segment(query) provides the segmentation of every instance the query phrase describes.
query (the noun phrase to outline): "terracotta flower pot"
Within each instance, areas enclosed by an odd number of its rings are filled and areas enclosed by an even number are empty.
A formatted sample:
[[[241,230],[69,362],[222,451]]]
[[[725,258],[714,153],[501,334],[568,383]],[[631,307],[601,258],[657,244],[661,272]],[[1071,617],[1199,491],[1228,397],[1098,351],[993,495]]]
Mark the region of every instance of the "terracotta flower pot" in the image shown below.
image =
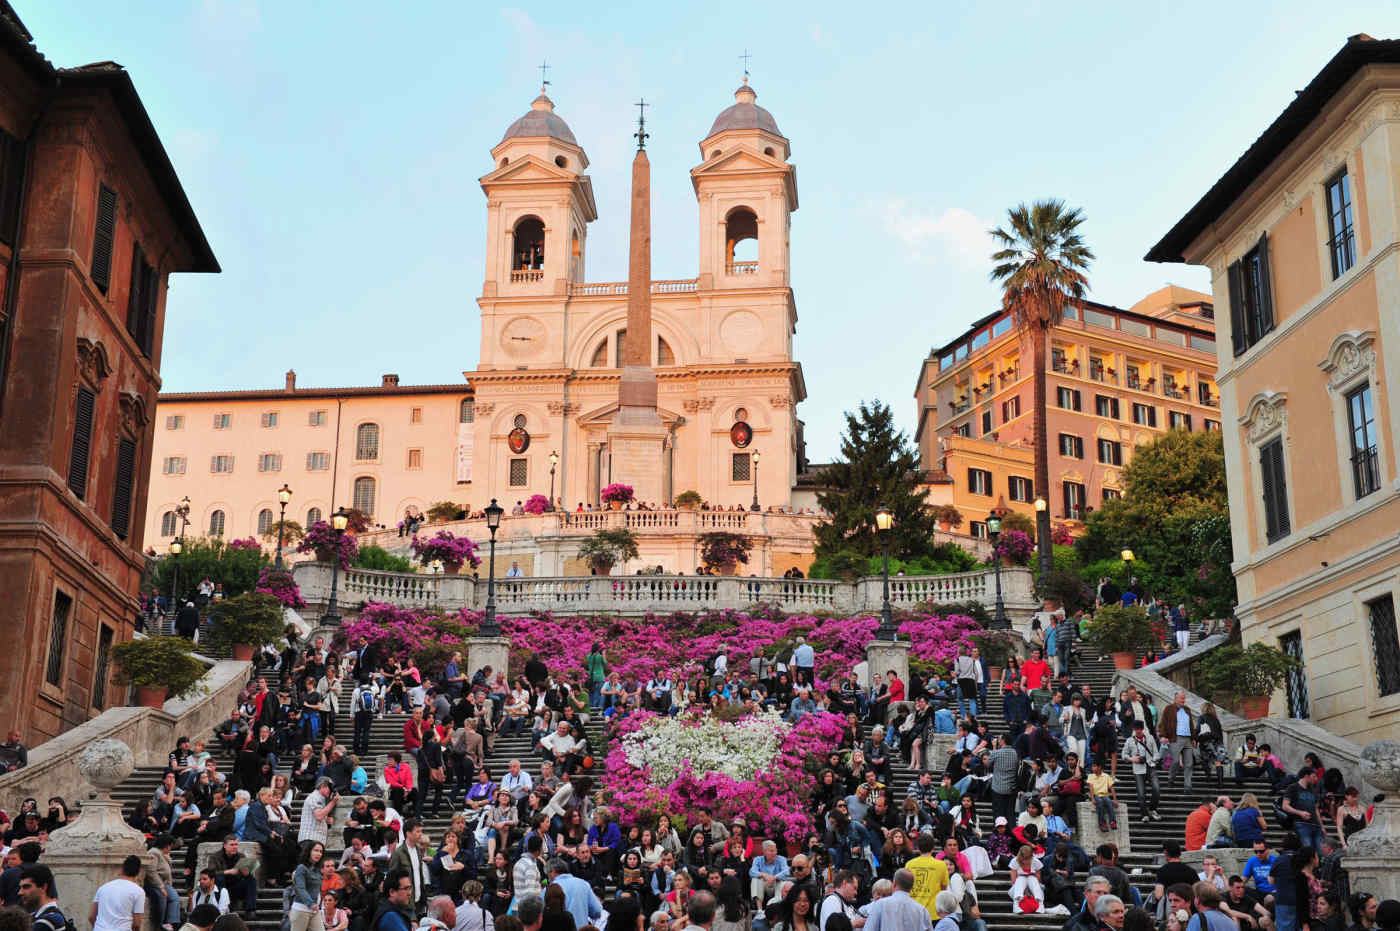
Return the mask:
[[[1240,709],[1243,717],[1249,720],[1265,719],[1269,713],[1271,696],[1252,696],[1240,698]]]
[[[997,682],[1000,680],[1003,670],[1001,666],[988,665],[987,669],[989,681],[993,682]]]
[[[168,691],[165,686],[135,686],[135,693],[136,705],[140,707],[162,708]]]
[[[231,645],[231,651],[232,659],[236,661],[251,661],[255,653],[255,647],[250,644],[235,643]]]
[[[615,511],[622,510],[623,502],[615,500],[607,502],[610,509]]]
[[[331,562],[335,557],[335,550],[331,548],[319,547],[313,551],[317,562]]]
[[[454,576],[458,575],[461,571],[462,565],[461,563],[453,564],[445,564],[443,566],[444,574]]]
[[[1112,655],[1115,670],[1130,670],[1136,667],[1136,653],[1132,651],[1113,652]]]
[[[939,520],[939,529],[944,532],[950,532],[951,528],[951,522],[944,520]]]

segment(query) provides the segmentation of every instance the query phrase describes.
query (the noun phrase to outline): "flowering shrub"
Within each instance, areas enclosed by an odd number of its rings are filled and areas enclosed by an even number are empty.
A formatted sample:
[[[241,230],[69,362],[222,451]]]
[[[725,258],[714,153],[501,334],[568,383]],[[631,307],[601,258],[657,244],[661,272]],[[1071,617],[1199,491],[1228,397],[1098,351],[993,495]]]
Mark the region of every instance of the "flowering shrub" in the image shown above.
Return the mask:
[[[459,537],[446,530],[442,530],[429,540],[423,540],[416,535],[412,538],[411,547],[415,555],[424,566],[436,560],[441,562],[444,566],[455,571],[468,561],[473,568],[481,565],[481,559],[475,555],[478,546],[467,537]]]
[[[544,513],[549,509],[549,500],[546,496],[539,494],[532,494],[526,501],[523,506],[524,511],[528,514],[537,515]]]
[[[1027,534],[1017,530],[1009,530],[1001,533],[994,547],[1004,563],[1023,566],[1027,564],[1035,549],[1034,541]]]
[[[663,813],[682,820],[698,807],[708,807],[724,824],[741,817],[752,833],[797,842],[815,828],[806,803],[824,756],[841,742],[844,725],[838,715],[809,713],[797,725],[789,725],[772,711],[724,722],[702,711],[668,718],[645,712],[633,714],[619,724],[611,741],[603,783],[605,798],[619,808],[625,823],[653,822]]]
[[[616,502],[624,505],[634,499],[634,490],[632,486],[619,483],[614,483],[603,488],[600,494],[601,500],[605,503]]]
[[[302,598],[291,572],[285,569],[279,569],[269,566],[262,569],[254,591],[271,595],[285,606],[296,609],[305,607],[306,603]]]
[[[337,534],[329,523],[323,520],[312,524],[297,547],[297,553],[314,552],[318,559],[328,559],[338,552],[341,567],[348,570],[358,553],[358,544],[354,535],[348,532]]]
[[[1067,526],[1063,524],[1057,524],[1052,528],[1051,541],[1053,545],[1069,545],[1071,546],[1075,544],[1075,538]]]
[[[226,545],[228,550],[239,551],[261,552],[262,546],[253,536],[246,538],[230,540]]]

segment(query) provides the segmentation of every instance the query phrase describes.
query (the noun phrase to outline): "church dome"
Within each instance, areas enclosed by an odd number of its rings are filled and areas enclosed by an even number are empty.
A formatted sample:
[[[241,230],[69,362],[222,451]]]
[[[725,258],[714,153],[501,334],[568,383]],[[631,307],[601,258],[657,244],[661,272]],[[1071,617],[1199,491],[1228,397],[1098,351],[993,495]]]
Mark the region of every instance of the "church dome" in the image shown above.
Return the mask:
[[[757,93],[746,83],[735,92],[736,103],[720,113],[715,120],[706,138],[728,130],[761,130],[778,136],[782,136],[774,118],[770,112],[754,103]]]
[[[542,93],[531,104],[531,110],[512,123],[505,133],[502,140],[521,137],[547,137],[557,139],[572,145],[578,145],[575,138],[566,122],[554,112],[554,105],[549,97]]]

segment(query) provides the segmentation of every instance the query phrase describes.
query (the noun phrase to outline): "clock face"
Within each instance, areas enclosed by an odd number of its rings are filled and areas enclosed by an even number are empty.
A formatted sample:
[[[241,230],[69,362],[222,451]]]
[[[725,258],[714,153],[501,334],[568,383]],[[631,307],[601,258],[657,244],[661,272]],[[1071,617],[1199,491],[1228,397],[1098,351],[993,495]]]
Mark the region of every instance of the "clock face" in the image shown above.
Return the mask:
[[[530,435],[526,429],[517,427],[512,430],[508,435],[508,446],[511,452],[516,454],[520,454],[524,452],[529,448],[530,442]]]
[[[521,317],[512,320],[505,325],[501,332],[502,350],[509,355],[518,357],[534,355],[544,343],[545,329],[543,322],[531,317]]]
[[[741,449],[747,447],[752,440],[753,435],[751,427],[745,421],[739,421],[733,425],[730,431],[731,440],[734,446]]]

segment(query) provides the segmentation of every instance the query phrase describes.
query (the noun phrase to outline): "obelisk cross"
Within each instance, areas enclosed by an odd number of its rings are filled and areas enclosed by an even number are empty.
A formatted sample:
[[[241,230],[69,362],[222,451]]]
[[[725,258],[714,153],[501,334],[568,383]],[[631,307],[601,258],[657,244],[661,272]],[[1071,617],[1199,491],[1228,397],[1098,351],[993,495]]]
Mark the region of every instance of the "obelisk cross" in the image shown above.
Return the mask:
[[[547,62],[542,62],[540,66],[538,66],[541,72],[542,88],[542,93],[551,83],[547,78],[547,73],[550,67]]]
[[[635,104],[639,109],[638,132],[633,135],[638,141],[638,146],[639,150],[645,148],[645,143],[649,135],[645,130],[645,109],[648,105],[642,98]]]
[[[749,77],[749,70],[748,65],[751,57],[746,48],[743,53],[739,58],[744,62],[743,75],[743,83],[747,84]]]

